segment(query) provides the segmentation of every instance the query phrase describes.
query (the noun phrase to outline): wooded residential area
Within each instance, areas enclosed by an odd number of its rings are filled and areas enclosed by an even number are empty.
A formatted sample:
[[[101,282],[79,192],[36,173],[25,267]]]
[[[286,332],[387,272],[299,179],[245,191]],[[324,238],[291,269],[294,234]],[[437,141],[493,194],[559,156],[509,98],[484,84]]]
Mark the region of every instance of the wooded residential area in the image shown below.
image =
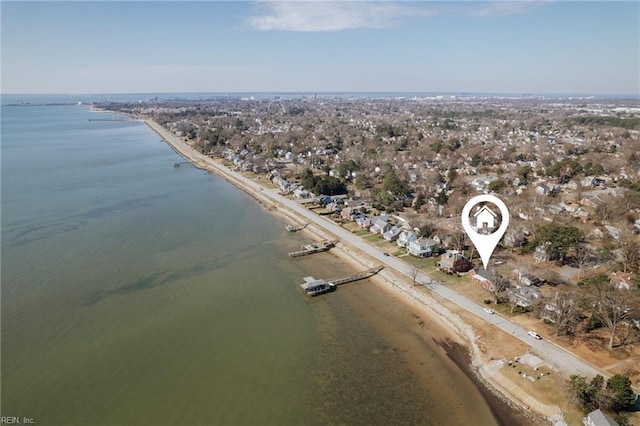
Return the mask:
[[[393,256],[436,256],[454,250],[479,264],[475,250],[460,229],[460,215],[465,202],[479,193],[496,193],[508,206],[512,221],[493,258],[504,259],[483,272],[477,268],[469,273],[488,293],[484,303],[505,306],[510,315],[525,315],[540,319],[557,338],[568,344],[577,340],[598,345],[604,350],[640,358],[640,122],[640,110],[632,101],[595,99],[391,98],[302,97],[287,99],[251,99],[229,98],[194,101],[179,100],[97,105],[103,108],[154,119],[202,153],[221,158],[240,171],[267,177],[286,194],[309,203],[320,212],[346,227],[367,229],[390,243],[383,247],[399,247]],[[581,407],[624,411],[628,404],[612,400],[619,383],[587,383],[585,377],[572,380],[573,389],[582,394]],[[429,272],[427,259],[415,260],[416,271]],[[639,367],[620,376],[637,381],[640,375]],[[436,242],[427,252],[423,246],[427,239]],[[421,247],[410,249],[411,234]]]

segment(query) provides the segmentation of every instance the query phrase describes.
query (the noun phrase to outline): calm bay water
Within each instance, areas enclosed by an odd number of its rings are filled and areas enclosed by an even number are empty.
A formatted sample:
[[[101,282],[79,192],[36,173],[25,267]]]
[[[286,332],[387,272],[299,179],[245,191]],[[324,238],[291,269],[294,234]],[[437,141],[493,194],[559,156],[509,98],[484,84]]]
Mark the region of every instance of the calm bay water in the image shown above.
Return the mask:
[[[430,346],[419,355],[434,360],[429,384],[394,345],[388,325],[367,318],[377,304],[390,303],[364,282],[345,287],[326,297],[307,300],[296,288],[304,275],[326,276],[349,272],[349,268],[327,253],[300,261],[290,261],[285,254],[306,241],[284,231],[283,223],[264,212],[252,199],[217,177],[196,169],[171,167],[180,158],[141,122],[88,120],[119,117],[78,106],[33,106],[2,108],[2,416],[31,416],[41,425],[264,424],[495,424],[488,408],[461,372]]]

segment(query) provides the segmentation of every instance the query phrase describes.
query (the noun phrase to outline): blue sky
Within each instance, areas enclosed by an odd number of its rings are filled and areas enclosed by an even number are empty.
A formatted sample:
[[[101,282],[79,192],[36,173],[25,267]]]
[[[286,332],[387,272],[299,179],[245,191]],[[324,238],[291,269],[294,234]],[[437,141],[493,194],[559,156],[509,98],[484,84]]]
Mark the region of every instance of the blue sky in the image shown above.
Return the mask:
[[[635,1],[616,2],[592,1],[413,2],[405,1],[293,1],[107,2],[1,2],[2,33],[2,93],[261,92],[314,92],[343,91],[541,93],[640,94],[640,3]]]

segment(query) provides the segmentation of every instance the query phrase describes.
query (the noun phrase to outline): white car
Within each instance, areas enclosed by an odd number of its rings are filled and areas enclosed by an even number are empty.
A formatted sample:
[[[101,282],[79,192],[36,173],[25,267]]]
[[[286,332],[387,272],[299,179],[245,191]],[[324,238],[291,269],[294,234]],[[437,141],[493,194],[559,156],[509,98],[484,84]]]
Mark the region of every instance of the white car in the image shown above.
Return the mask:
[[[538,340],[541,340],[542,338],[539,334],[534,331],[528,331],[528,334]]]
[[[494,314],[494,310],[488,308],[484,308],[484,311],[489,314]]]

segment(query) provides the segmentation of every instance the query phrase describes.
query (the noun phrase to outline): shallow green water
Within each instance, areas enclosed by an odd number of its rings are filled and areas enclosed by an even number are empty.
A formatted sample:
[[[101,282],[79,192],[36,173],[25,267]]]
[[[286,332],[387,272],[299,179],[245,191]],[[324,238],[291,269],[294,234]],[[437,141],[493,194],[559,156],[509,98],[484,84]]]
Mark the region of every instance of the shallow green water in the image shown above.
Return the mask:
[[[41,425],[254,424],[445,424],[430,408],[439,392],[418,381],[404,359],[391,350],[385,337],[352,309],[360,284],[312,301],[302,296],[297,285],[305,275],[332,276],[350,270],[327,253],[310,260],[290,261],[285,254],[306,241],[285,231],[283,223],[265,213],[253,200],[219,178],[195,169],[171,167],[180,158],[141,122],[88,121],[111,116],[72,106],[42,107],[3,107],[2,127],[2,416],[31,416]]]

